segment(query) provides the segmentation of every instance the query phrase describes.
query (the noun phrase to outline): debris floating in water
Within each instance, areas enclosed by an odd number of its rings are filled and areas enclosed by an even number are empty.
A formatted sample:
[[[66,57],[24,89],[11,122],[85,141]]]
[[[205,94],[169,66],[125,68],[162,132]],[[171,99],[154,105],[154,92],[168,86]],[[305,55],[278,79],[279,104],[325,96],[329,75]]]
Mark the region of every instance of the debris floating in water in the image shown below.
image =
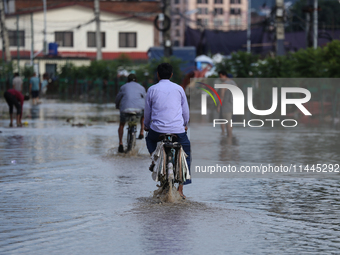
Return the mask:
[[[16,164],[16,160],[12,160],[11,162],[12,164]]]

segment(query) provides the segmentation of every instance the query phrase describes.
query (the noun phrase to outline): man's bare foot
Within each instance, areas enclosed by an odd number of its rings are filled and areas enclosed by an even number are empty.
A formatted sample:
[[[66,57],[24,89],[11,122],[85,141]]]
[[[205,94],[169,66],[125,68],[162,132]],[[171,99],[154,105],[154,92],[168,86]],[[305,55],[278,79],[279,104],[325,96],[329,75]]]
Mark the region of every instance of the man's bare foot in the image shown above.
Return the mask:
[[[178,189],[177,190],[182,198],[185,199],[186,197],[183,193],[183,185],[179,185]]]

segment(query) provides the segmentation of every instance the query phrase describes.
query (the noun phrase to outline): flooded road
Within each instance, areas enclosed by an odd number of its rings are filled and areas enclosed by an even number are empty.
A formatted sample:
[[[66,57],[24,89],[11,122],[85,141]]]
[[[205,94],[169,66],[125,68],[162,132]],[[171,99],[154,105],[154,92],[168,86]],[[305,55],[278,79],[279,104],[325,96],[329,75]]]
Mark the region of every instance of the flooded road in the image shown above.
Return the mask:
[[[340,181],[335,179],[295,178],[284,179],[246,178],[194,178],[193,184],[183,188],[188,200],[172,204],[161,203],[151,197],[156,187],[148,169],[150,162],[144,140],[137,141],[138,153],[126,156],[117,155],[118,138],[117,134],[119,113],[110,105],[67,103],[48,101],[38,106],[24,105],[24,120],[29,124],[22,128],[8,128],[7,109],[4,100],[0,103],[0,254],[198,254],[325,254],[338,253],[340,249]],[[216,155],[216,160],[232,162],[237,157],[237,162],[250,161],[259,162],[272,153],[273,147],[262,148],[260,153],[255,153],[258,133],[254,137],[249,130],[235,129],[234,134],[238,140],[238,145],[220,145],[209,149],[208,154]],[[276,155],[284,156],[278,160],[283,161],[294,155],[294,159],[303,161],[328,156],[335,162],[338,148],[331,142],[340,135],[338,131],[329,129],[319,142],[328,145],[315,152],[315,156],[307,155],[305,150],[297,148],[287,152],[281,133],[272,133],[268,138],[279,137],[282,153],[275,151]],[[204,141],[192,141],[194,154],[205,146]],[[322,131],[310,129],[318,134]],[[221,155],[221,146],[225,149]]]

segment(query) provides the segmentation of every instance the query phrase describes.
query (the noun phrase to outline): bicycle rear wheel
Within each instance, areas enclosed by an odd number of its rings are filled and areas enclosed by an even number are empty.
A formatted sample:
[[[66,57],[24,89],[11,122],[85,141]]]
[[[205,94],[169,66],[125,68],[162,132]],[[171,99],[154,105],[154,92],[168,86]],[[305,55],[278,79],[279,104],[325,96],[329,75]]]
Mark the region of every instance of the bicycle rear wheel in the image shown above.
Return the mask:
[[[136,143],[136,136],[135,127],[133,126],[134,127],[129,127],[127,137],[127,151],[130,151],[135,147]]]

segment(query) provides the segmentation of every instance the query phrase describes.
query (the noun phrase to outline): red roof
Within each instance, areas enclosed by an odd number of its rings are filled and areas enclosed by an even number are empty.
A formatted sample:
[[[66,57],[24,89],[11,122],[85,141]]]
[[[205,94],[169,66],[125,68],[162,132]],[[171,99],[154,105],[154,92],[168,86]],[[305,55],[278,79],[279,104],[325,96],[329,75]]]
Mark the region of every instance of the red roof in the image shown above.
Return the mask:
[[[140,19],[149,21],[153,20],[156,14],[161,12],[160,2],[134,2],[106,1],[100,1],[100,10],[103,11],[125,16],[134,16]],[[19,14],[26,14],[43,11],[43,6],[41,0],[37,1],[21,1],[16,0],[16,13],[10,14],[6,16],[11,16]],[[94,1],[89,2],[87,1],[79,1],[51,0],[47,0],[47,10],[56,9],[71,6],[80,6],[92,9],[94,9]]]

